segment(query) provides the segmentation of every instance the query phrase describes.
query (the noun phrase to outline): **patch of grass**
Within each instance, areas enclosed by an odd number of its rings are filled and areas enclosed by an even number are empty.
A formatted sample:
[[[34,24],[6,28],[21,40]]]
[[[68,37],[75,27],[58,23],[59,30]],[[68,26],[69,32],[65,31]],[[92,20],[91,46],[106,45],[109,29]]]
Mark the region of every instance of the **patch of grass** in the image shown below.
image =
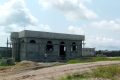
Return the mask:
[[[78,59],[69,60],[66,62],[70,64],[79,63],[91,62],[102,61],[120,61],[120,57],[109,57],[111,58],[107,57],[86,57]]]
[[[100,77],[98,78],[102,77],[100,78],[106,78],[115,80],[115,77],[118,75],[120,75],[120,65],[114,65],[110,66],[98,67],[98,68],[93,70],[92,75],[94,77]]]
[[[89,80],[95,78],[97,78],[101,80],[102,79],[106,79],[115,80],[119,80],[120,72],[120,65],[111,65],[109,66],[102,66],[92,70],[91,72],[87,72],[82,74],[76,73],[75,74],[66,76],[59,79],[60,80]]]
[[[14,60],[11,58],[3,58],[1,59],[0,60],[0,66],[11,66],[15,64]]]
[[[83,75],[84,74],[80,74],[76,73],[75,74],[66,76],[59,79],[60,80],[88,80],[89,77],[87,75],[86,77],[87,73]]]

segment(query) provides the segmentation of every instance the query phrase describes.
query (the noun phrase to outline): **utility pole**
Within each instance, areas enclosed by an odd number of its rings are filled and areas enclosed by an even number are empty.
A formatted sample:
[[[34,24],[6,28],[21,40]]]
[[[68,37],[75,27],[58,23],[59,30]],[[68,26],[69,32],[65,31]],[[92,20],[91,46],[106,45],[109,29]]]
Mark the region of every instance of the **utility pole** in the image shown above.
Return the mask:
[[[25,29],[25,24],[24,26],[24,31]]]
[[[83,47],[84,48],[85,48],[85,44],[87,44],[83,41],[82,43]]]
[[[8,50],[8,44],[9,46],[8,37],[7,39],[7,45],[6,56],[7,58]]]
[[[82,54],[84,54],[84,49],[85,51],[84,47],[85,49],[85,44],[86,44],[83,40],[82,44],[83,48],[82,46]]]

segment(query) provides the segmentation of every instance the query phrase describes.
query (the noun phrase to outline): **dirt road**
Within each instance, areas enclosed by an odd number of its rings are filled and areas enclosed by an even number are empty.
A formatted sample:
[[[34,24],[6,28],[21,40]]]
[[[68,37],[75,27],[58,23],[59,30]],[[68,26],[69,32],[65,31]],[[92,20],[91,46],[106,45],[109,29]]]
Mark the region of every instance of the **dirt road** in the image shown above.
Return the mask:
[[[115,64],[120,64],[120,61],[102,61],[100,62],[96,62],[84,63],[74,64],[70,64],[58,66],[50,67],[37,70],[33,70],[25,72],[24,72],[17,74],[12,75],[12,74],[8,76],[0,76],[0,80],[54,80],[54,79],[65,75],[66,74],[70,74],[78,72],[82,72],[81,73],[86,71],[90,71],[89,70],[98,66],[108,65]]]

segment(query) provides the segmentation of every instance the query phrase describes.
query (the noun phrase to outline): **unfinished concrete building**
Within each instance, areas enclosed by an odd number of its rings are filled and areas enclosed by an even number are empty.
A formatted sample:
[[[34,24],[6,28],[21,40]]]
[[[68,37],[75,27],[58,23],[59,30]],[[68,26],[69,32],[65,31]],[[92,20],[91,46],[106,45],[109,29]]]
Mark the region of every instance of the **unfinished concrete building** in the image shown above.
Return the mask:
[[[77,58],[82,56],[82,40],[83,42],[85,38],[84,35],[77,35],[69,34],[55,33],[47,32],[35,31],[23,30],[25,31],[17,32],[13,32],[11,33],[12,49],[12,54],[14,59],[17,60],[21,61],[22,60],[40,61],[55,61],[59,60],[70,59]]]

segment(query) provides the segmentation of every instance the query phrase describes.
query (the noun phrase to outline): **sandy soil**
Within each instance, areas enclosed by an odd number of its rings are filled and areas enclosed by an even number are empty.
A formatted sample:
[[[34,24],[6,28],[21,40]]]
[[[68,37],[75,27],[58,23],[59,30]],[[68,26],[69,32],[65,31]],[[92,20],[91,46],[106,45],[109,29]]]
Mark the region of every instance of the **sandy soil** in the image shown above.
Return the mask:
[[[110,65],[115,64],[120,64],[120,61],[102,61],[100,62],[92,62],[86,63],[72,64],[63,65],[51,67],[40,69],[36,70],[32,70],[19,73],[15,74],[11,74],[2,76],[0,76],[0,80],[54,80],[59,77],[61,77],[67,74],[72,74],[77,72],[81,72],[82,73],[88,71],[93,68],[97,67],[98,66]]]

